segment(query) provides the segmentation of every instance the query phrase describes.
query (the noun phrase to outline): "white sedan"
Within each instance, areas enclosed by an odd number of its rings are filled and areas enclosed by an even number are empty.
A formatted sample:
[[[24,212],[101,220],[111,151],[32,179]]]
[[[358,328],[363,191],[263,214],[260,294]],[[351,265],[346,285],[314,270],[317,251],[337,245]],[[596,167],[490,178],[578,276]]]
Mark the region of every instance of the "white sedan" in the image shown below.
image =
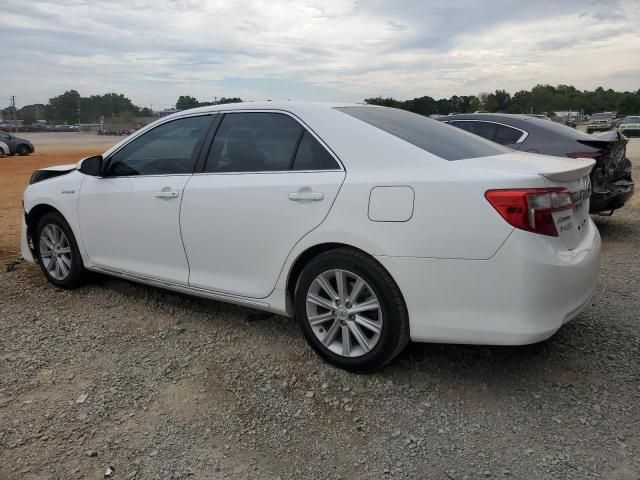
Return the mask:
[[[23,257],[38,262],[47,278],[61,289],[80,286],[88,270],[174,290],[296,317],[310,346],[331,364],[354,371],[372,370],[390,362],[410,340],[422,342],[517,345],[545,340],[589,304],[599,269],[600,237],[589,215],[590,173],[594,161],[518,153],[451,126],[401,110],[364,105],[272,102],[212,106],[181,112],[151,124],[99,156],[86,158],[77,164],[35,171],[24,195]]]

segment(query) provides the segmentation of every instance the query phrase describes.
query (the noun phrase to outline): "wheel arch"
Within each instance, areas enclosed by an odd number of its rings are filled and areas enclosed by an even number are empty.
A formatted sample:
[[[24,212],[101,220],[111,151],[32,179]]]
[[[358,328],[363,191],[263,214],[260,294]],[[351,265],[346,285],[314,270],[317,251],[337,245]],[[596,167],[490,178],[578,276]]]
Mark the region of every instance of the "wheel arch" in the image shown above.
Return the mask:
[[[48,213],[56,213],[66,219],[63,213],[58,209],[49,204],[43,203],[39,203],[31,208],[28,213],[25,214],[25,222],[27,226],[27,239],[30,246],[33,240],[38,223],[41,218]]]
[[[328,251],[339,249],[350,249],[365,255],[369,257],[377,263],[395,282],[402,297],[402,301],[406,303],[404,296],[396,280],[386,267],[379,262],[374,256],[362,249],[349,244],[337,242],[326,242],[311,246],[301,252],[293,262],[287,276],[286,287],[287,311],[294,312],[294,296],[296,287],[300,276],[305,267],[308,263],[319,255]]]

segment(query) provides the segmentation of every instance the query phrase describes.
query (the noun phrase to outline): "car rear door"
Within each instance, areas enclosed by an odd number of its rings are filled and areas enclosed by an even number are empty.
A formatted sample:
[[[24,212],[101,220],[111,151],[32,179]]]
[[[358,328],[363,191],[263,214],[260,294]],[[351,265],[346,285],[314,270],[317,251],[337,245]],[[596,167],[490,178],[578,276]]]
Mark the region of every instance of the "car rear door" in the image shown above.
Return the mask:
[[[296,118],[284,112],[251,111],[224,113],[208,151],[205,164],[190,180],[185,189],[180,218],[182,235],[190,267],[189,284],[194,287],[253,298],[264,298],[271,293],[287,257],[294,246],[303,236],[318,226],[328,214],[345,176],[342,166],[317,137]]]
[[[91,262],[102,269],[187,285],[188,279],[188,265],[180,233],[179,223],[180,205],[184,187],[193,172],[196,160],[212,119],[212,115],[200,115],[177,119],[164,123],[136,138],[106,159],[107,165],[102,177],[89,176],[83,181],[79,196],[78,211],[83,243]]]

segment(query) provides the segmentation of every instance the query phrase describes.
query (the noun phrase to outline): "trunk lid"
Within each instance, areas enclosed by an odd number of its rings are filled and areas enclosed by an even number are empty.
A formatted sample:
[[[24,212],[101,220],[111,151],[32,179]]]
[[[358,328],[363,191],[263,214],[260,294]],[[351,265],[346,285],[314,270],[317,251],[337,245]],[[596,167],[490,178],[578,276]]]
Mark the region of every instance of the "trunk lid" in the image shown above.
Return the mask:
[[[473,167],[520,174],[540,175],[554,181],[567,181],[580,179],[589,174],[595,164],[594,159],[580,158],[574,159],[519,152],[490,157],[486,157],[470,159],[464,161],[465,167]]]

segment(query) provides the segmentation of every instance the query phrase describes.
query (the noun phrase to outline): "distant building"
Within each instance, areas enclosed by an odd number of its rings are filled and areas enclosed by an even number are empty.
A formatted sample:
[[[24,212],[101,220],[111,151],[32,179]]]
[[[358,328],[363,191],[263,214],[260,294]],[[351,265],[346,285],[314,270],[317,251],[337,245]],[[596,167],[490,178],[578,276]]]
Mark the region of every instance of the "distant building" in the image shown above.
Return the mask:
[[[579,121],[583,119],[583,116],[579,113],[581,112],[571,111],[557,111],[553,113],[555,113],[555,117],[560,119],[576,121]]]
[[[158,112],[157,112],[161,118],[178,112],[182,111],[182,109],[170,108],[162,110]]]

